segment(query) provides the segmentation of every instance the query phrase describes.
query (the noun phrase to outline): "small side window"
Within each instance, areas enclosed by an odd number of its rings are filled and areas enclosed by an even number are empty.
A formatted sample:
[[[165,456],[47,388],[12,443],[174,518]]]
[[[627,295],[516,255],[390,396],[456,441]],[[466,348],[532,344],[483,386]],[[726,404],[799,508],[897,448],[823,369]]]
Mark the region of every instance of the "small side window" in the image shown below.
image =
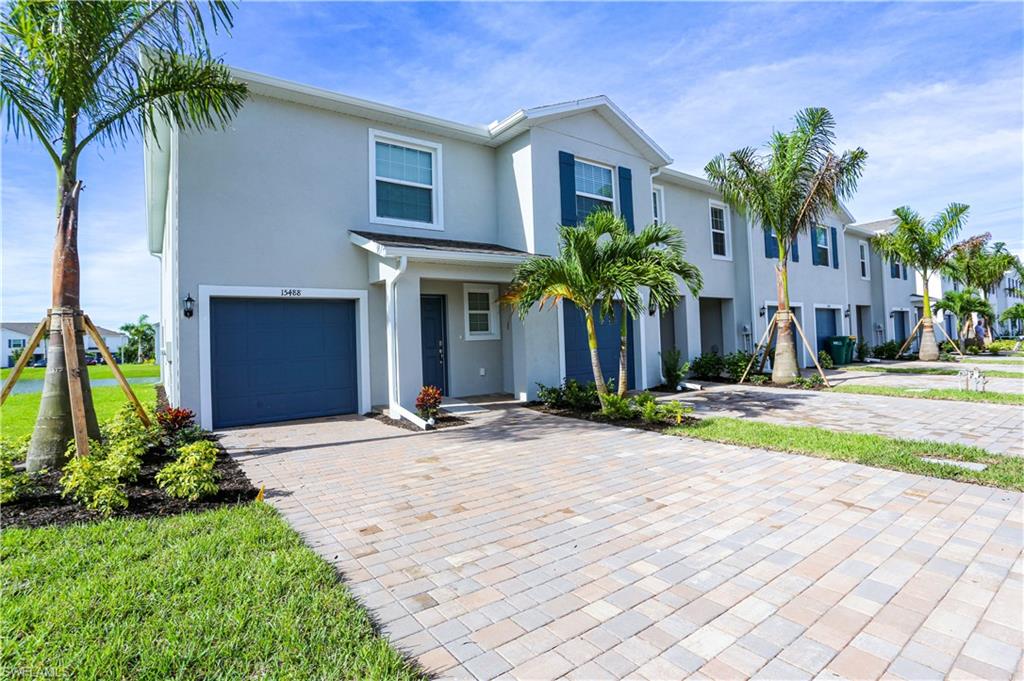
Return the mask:
[[[709,211],[712,247],[712,256],[717,259],[731,259],[731,237],[728,211],[725,204],[712,200],[709,205]]]
[[[497,305],[498,291],[498,286],[465,284],[464,288],[465,328],[465,340],[493,340],[500,339],[500,328]]]

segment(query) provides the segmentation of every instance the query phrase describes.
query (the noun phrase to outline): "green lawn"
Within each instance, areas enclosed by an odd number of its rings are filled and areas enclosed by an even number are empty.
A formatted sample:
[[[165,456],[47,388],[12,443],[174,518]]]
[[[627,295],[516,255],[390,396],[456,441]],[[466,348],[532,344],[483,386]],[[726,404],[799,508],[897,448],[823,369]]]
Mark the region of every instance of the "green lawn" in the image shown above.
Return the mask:
[[[128,378],[159,377],[160,373],[159,365],[154,364],[120,364],[121,371]],[[88,367],[90,379],[110,379],[114,377],[111,367],[107,365],[93,365]],[[45,373],[45,368],[27,367],[22,373],[18,380],[41,380]],[[11,372],[11,368],[3,368],[0,372],[0,377],[6,379]]]
[[[938,367],[883,366],[875,365],[849,365],[840,367],[845,370],[877,373],[896,374],[932,375],[955,376],[959,374],[961,369]],[[1024,379],[1024,372],[983,369],[985,376],[996,378],[1013,378]]]
[[[169,679],[406,679],[423,677],[375,632],[366,613],[340,581],[332,567],[313,553],[268,505],[256,502],[245,506],[163,519],[117,520],[59,528],[5,529],[0,540],[0,576],[4,596],[0,604],[0,642],[4,669],[20,678]]]
[[[836,432],[817,427],[780,425],[743,419],[713,417],[702,419],[694,424],[673,428],[666,432],[712,441],[808,455],[935,477],[982,484],[1015,490],[1024,490],[1024,458],[993,455],[980,448],[939,442],[900,440],[876,435]],[[922,461],[919,456],[923,456],[986,464],[990,466],[980,473],[950,465]]]
[[[0,434],[6,438],[18,438],[31,433],[37,416],[41,394],[37,393],[28,393],[12,394],[0,409]],[[101,422],[111,417],[127,399],[119,386],[92,387],[93,400],[99,422]],[[141,401],[145,404],[151,404],[156,401],[155,384],[137,384],[132,386]]]
[[[963,362],[975,362],[983,364],[1004,364],[1009,365],[1024,366],[1024,357],[1008,358],[1009,357],[993,358],[981,357],[975,356],[973,357],[969,355]]]
[[[922,390],[902,387],[855,385],[844,384],[831,388],[832,392],[889,396],[941,400],[977,402],[1018,405],[1024,405],[1024,394],[1018,393],[964,391],[959,389],[926,389]]]

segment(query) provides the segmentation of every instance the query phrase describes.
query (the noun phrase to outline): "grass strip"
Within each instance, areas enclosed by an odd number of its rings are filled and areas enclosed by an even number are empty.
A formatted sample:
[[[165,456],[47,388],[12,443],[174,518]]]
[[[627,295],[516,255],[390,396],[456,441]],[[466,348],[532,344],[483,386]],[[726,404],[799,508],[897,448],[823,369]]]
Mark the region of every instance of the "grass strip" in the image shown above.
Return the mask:
[[[152,364],[118,364],[119,367],[126,378],[160,377],[160,369],[158,365]],[[113,371],[109,365],[92,365],[87,367],[91,379],[114,379]],[[43,380],[46,371],[46,367],[26,367],[20,376],[18,381],[27,380]],[[11,368],[2,368],[0,372],[0,377],[6,379],[11,372]]]
[[[0,410],[0,431],[5,438],[18,438],[31,434],[38,412],[41,396],[41,392],[11,394]],[[93,404],[100,422],[112,417],[127,399],[119,386],[92,387]],[[145,404],[152,404],[156,400],[155,384],[137,384],[132,387],[139,399]]]
[[[1024,405],[1024,394],[1018,393],[966,391],[952,388],[932,389],[918,389],[888,386],[873,386],[844,384],[828,389],[832,392],[856,394],[863,394],[925,399],[1018,405]]]
[[[877,435],[836,432],[817,427],[782,425],[757,421],[724,417],[707,417],[690,424],[670,428],[668,433],[711,441],[807,455],[822,458],[851,462],[903,472],[1015,490],[1024,490],[1024,458],[995,455],[977,447],[937,442],[895,439]],[[921,461],[922,456],[985,464],[989,467],[982,471],[975,471],[948,464]]]
[[[961,369],[937,367],[899,367],[868,365],[850,365],[841,367],[843,370],[865,372],[892,374],[956,376],[960,373]],[[1024,379],[1024,372],[983,369],[983,373],[989,377]]]
[[[311,679],[409,679],[422,677],[374,628],[368,615],[348,591],[330,565],[315,555],[267,504],[254,504],[163,519],[115,520],[57,528],[5,529],[0,540],[0,578],[4,595],[0,607],[0,642],[5,671],[24,678],[166,679],[177,678],[239,679],[272,678]]]

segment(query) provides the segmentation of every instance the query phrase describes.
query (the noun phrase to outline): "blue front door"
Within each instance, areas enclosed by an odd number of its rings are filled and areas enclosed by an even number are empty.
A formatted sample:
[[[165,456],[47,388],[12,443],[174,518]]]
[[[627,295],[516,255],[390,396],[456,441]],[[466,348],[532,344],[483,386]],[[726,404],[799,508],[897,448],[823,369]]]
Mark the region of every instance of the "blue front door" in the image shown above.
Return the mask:
[[[836,317],[836,310],[832,309],[819,309],[815,309],[817,351],[827,350],[827,339],[838,335]]]
[[[585,317],[582,310],[569,301],[564,301],[563,308],[566,379],[574,379],[582,383],[594,382],[587,336]],[[622,308],[620,304],[616,304],[615,318],[600,322],[597,307],[594,311],[600,361],[603,376],[606,381],[618,379],[620,331]],[[632,332],[633,328],[631,318],[627,322],[627,365],[628,377],[627,388],[632,390],[635,385]]]
[[[894,339],[901,344],[907,339],[907,331],[906,312],[895,312],[894,317]]]
[[[448,395],[447,369],[446,304],[444,295],[422,295],[421,300],[422,373],[423,385],[430,385],[439,388],[443,395]]]
[[[351,413],[358,410],[356,327],[355,301],[213,298],[210,303],[212,417],[215,428]]]

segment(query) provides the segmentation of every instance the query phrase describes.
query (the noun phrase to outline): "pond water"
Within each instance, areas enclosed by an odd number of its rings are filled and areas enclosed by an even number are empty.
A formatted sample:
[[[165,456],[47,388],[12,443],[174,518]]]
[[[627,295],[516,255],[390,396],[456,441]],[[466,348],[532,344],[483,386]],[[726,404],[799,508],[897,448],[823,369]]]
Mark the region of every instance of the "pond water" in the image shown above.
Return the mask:
[[[15,385],[12,392],[14,394],[41,392],[43,387],[44,382],[41,378],[36,380],[20,380]],[[117,386],[118,384],[117,380],[113,378],[107,379],[93,379],[89,382],[92,387]],[[160,382],[158,377],[137,377],[127,379],[130,384],[152,384]]]

